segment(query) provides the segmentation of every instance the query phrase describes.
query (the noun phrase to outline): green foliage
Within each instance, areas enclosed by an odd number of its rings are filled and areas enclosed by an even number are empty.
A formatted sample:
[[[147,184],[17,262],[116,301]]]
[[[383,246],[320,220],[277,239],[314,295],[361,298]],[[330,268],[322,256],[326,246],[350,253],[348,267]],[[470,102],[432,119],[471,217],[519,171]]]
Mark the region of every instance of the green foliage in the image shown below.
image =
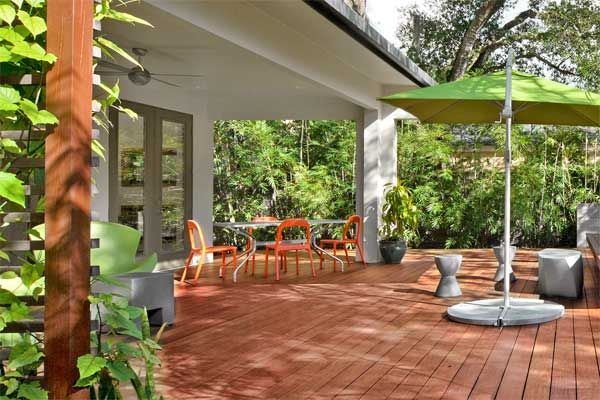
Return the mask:
[[[26,74],[40,77],[43,82],[45,73],[57,57],[45,51],[45,1],[0,0],[0,75],[19,77]],[[43,361],[39,337],[29,333],[24,334],[1,334],[0,339],[3,347],[11,348],[7,362],[2,367],[0,375],[0,398],[40,400],[47,399],[47,393],[37,381],[29,381],[36,373]],[[0,129],[29,130],[35,125],[54,124],[58,122],[57,118],[49,112],[38,107],[45,102],[43,86],[0,85]],[[18,176],[4,168],[0,173],[0,212],[19,210],[26,206],[25,190],[23,185],[31,179],[28,173],[22,173]],[[4,330],[9,323],[30,318],[29,308],[15,294],[4,288],[0,288],[0,331]],[[29,141],[24,148],[11,139],[1,139],[0,144],[0,154],[8,168],[13,160],[20,157],[37,157],[39,146]],[[43,273],[34,263],[27,263],[24,259],[32,259],[32,254],[26,254],[23,260],[22,279],[22,289],[37,297],[43,288],[35,285]],[[9,260],[12,256],[4,252],[0,252],[0,259]],[[4,273],[2,279],[15,279],[14,273]],[[2,227],[4,231],[10,224],[5,223]],[[5,240],[2,232],[0,242]]]
[[[35,125],[50,125],[58,123],[57,118],[46,110],[40,108],[45,102],[44,82],[46,72],[56,60],[55,56],[46,52],[46,0],[0,0],[0,75],[18,78],[27,74],[37,77],[43,83],[38,86],[0,85],[0,129],[31,131]],[[82,356],[79,363],[81,374],[78,386],[89,386],[93,392],[95,384],[101,388],[95,398],[117,398],[119,382],[137,377],[127,362],[136,356],[145,362],[158,363],[155,353],[159,348],[157,344],[138,329],[132,319],[141,317],[143,310],[130,307],[123,301],[113,301],[111,296],[101,298],[92,298],[92,302],[100,302],[110,311],[106,324],[111,327],[111,335],[127,335],[139,340],[135,347],[109,340],[100,344],[98,339],[99,354]],[[29,334],[0,335],[3,347],[12,347],[7,364],[0,367],[0,399],[47,399],[48,395],[38,382],[28,379],[36,374],[43,360],[39,337]],[[29,172],[18,176],[7,171],[11,160],[20,157],[38,157],[43,155],[44,149],[43,142],[27,142],[24,147],[9,139],[1,139],[0,144],[0,155],[9,162],[0,173],[0,212],[4,212],[5,207],[26,207],[24,185],[37,179]],[[29,318],[29,308],[11,291],[0,288],[0,332],[8,323]],[[43,292],[43,286],[37,285],[43,275],[44,265],[30,253],[19,259],[23,264],[19,274],[23,289],[35,297]],[[107,116],[109,108],[113,107],[135,118],[134,113],[119,104],[119,84],[112,87],[100,85],[102,92],[94,101],[100,105],[100,112],[92,116],[95,122],[106,130],[109,126]],[[122,22],[149,24],[143,20],[114,8],[126,6],[130,1],[103,0],[96,6],[94,19],[99,20],[111,19]],[[104,36],[95,40],[107,53],[125,55],[124,50]],[[149,395],[154,392],[153,379],[149,378],[141,399],[156,398]],[[43,196],[35,206],[36,211],[43,211],[44,201]],[[17,258],[0,250],[0,258],[7,260]],[[95,152],[100,153],[104,150],[97,142],[91,146]],[[15,273],[4,273],[2,279],[15,278]],[[0,242],[5,238],[0,234]]]
[[[92,336],[92,345],[95,349],[94,354],[87,354],[79,357],[77,365],[80,375],[75,387],[88,387],[90,392],[90,398],[97,399],[115,399],[122,398],[121,387],[122,382],[131,382],[139,400],[153,400],[158,398],[154,380],[154,367],[161,364],[156,354],[161,348],[158,342],[162,329],[158,333],[155,338],[151,338],[148,318],[146,310],[141,308],[130,306],[125,298],[105,293],[89,296],[90,303],[96,307],[97,314],[108,330],[108,334],[103,334],[101,328]],[[145,376],[141,376],[133,367],[141,362],[144,366]],[[107,282],[112,281],[106,277],[101,277],[96,280]],[[136,325],[136,321],[140,321],[141,329]],[[104,322],[99,316],[104,315]]]
[[[600,54],[597,49],[600,38],[600,3],[595,0],[567,0],[563,1],[531,0],[520,2],[513,0],[438,0],[427,3],[434,10],[427,13],[415,8],[403,10],[403,21],[397,35],[402,46],[413,60],[440,82],[457,79],[464,74],[485,73],[501,69],[505,64],[508,47],[516,51],[516,64],[518,69],[540,75],[548,75],[556,80],[572,83],[596,91],[600,88]],[[489,3],[493,5],[491,13],[487,16],[482,12]],[[515,12],[516,5],[526,5],[524,9]],[[484,22],[479,26],[477,21],[482,18]]]
[[[413,191],[418,210],[422,210],[418,231],[422,247],[486,248],[501,242],[503,231],[503,202],[504,180],[502,161],[504,133],[500,126],[488,126],[485,135],[480,135],[480,130],[465,126],[446,127],[415,124],[403,127],[399,135],[398,174]],[[534,247],[575,246],[576,206],[583,202],[596,202],[600,200],[599,166],[594,161],[599,150],[598,137],[594,132],[571,128],[538,127],[528,129],[516,127],[513,132],[512,207],[513,236],[518,245]]]
[[[398,240],[404,240],[411,241],[414,237],[414,233],[418,223],[418,210],[413,201],[413,197],[411,191],[399,181],[394,185],[386,183],[385,187],[384,202],[382,208],[382,220],[383,224],[380,227],[380,231],[381,239],[393,241]]]
[[[354,213],[355,139],[355,124],[351,121],[217,121],[215,126],[214,179],[214,218],[219,221],[248,220],[255,216],[270,215],[282,218],[300,217],[313,218],[346,218]]]

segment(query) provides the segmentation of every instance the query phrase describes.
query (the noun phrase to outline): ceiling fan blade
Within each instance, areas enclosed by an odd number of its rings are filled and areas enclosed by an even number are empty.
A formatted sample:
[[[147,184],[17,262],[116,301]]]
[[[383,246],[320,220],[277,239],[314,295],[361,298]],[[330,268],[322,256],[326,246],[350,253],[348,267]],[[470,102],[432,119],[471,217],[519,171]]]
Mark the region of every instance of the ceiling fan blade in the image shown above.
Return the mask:
[[[100,59],[102,60],[98,60],[98,65],[101,66],[108,68],[114,69],[123,72],[128,73],[130,70],[130,68],[125,67],[111,62],[109,61],[104,60]]]
[[[106,76],[127,76],[128,74],[127,72],[111,71],[94,71],[98,74]]]
[[[164,76],[183,77],[205,77],[205,75],[186,74],[178,74],[160,73],[156,73],[152,72],[152,75],[155,76]]]
[[[154,74],[152,74],[152,80],[154,80],[162,83],[167,85],[175,87],[180,88],[180,86],[160,79],[154,77]]]

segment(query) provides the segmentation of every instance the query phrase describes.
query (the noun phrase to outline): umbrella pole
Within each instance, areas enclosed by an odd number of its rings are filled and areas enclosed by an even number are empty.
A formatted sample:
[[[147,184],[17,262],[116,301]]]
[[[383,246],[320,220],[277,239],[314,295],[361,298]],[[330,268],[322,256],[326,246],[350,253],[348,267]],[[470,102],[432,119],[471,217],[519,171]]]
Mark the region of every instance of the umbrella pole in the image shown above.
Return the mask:
[[[501,114],[506,124],[506,138],[504,158],[505,166],[504,229],[504,242],[503,246],[504,264],[504,282],[503,299],[486,299],[460,303],[448,308],[448,317],[452,320],[464,323],[482,325],[493,325],[497,326],[539,324],[560,318],[564,313],[564,306],[543,300],[529,299],[513,299],[511,305],[510,292],[510,278],[512,270],[512,261],[510,257],[510,245],[511,241],[510,228],[511,202],[511,161],[512,105],[512,72],[513,50],[511,49],[508,54],[506,69],[506,81],[505,104]]]
[[[512,270],[510,254],[511,237],[510,232],[511,198],[511,141],[512,119],[512,62],[514,55],[513,50],[509,49],[506,67],[506,81],[505,104],[502,114],[506,121],[506,138],[504,159],[505,165],[505,187],[504,210],[504,245],[503,249],[504,255],[504,304],[505,312],[510,306],[510,278]]]

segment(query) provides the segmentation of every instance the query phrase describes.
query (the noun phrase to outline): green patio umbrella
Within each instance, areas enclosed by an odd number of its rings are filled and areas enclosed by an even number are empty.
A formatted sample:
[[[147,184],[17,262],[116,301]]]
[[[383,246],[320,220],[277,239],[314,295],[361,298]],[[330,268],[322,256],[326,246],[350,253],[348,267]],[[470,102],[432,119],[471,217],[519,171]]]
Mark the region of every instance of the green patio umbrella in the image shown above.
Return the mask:
[[[513,51],[509,51],[506,71],[468,78],[435,86],[403,92],[380,98],[384,102],[403,109],[417,117],[423,123],[506,123],[505,167],[504,278],[512,273],[510,253],[510,230],[511,123],[583,126],[600,126],[600,95],[532,75],[512,70]],[[555,303],[539,300],[510,299],[510,279],[504,279],[504,295],[502,300],[481,300],[454,305],[447,310],[451,320],[482,325],[520,325],[546,322],[561,317],[564,313],[564,307]]]

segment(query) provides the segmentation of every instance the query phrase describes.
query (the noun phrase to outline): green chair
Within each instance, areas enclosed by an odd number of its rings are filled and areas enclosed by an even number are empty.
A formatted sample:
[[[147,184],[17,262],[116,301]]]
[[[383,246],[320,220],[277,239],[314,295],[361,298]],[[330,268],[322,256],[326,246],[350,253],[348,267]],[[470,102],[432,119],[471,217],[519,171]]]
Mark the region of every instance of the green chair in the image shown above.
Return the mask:
[[[92,221],[91,226],[91,239],[100,239],[99,248],[91,249],[91,265],[100,267],[100,273],[107,276],[116,275],[134,272],[152,272],[157,264],[157,257],[156,252],[141,260],[136,261],[136,256],[137,250],[141,237],[141,233],[135,229],[124,225],[113,223],[96,221]],[[40,225],[32,229],[42,238],[45,238],[45,225]],[[36,252],[36,257],[43,259],[43,251]]]

